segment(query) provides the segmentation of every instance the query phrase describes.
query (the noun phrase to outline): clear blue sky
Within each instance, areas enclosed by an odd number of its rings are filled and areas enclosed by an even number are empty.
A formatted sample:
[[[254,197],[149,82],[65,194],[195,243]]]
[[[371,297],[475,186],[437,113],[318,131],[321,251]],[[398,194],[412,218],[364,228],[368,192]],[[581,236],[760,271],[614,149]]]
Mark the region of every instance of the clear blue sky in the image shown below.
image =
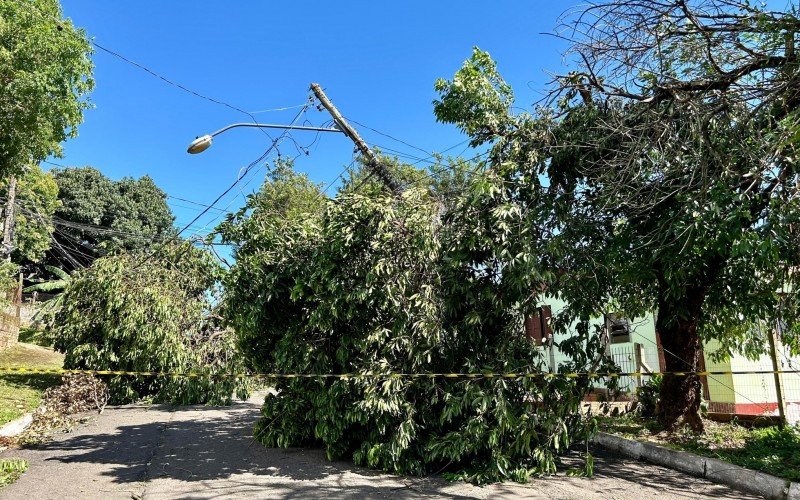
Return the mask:
[[[540,33],[553,31],[559,15],[576,2],[451,1],[357,2],[170,1],[100,2],[93,0],[62,0],[65,14],[101,44],[194,90],[252,112],[305,103],[310,82],[319,82],[344,115],[428,151],[441,151],[465,140],[454,127],[436,123],[432,112],[433,84],[437,77],[451,77],[475,45],[490,52],[515,90],[519,107],[528,107],[539,98],[551,72],[561,71],[562,42]],[[185,93],[102,51],[94,54],[96,89],[91,97],[96,109],[87,111],[78,137],[65,143],[65,157],[54,161],[71,166],[92,165],[112,178],[150,175],[167,194],[208,204],[235,180],[241,168],[260,155],[270,141],[256,129],[236,129],[217,138],[213,147],[201,155],[191,156],[184,151],[191,139],[233,122],[250,120],[243,114]],[[295,166],[317,182],[330,182],[352,158],[353,144],[340,134],[327,134]],[[244,195],[258,188],[265,171],[262,167],[221,202],[220,209],[240,207]],[[367,142],[395,149],[414,156],[426,156],[419,151],[361,128]],[[179,227],[197,215],[197,207],[170,198]],[[298,109],[256,114],[260,122],[289,123]],[[192,229],[212,228],[220,212],[212,211]],[[312,110],[303,118],[317,125],[329,119],[327,113]],[[286,139],[279,148],[284,156],[294,156],[298,150]],[[303,145],[312,142],[314,134],[296,132],[295,139]]]

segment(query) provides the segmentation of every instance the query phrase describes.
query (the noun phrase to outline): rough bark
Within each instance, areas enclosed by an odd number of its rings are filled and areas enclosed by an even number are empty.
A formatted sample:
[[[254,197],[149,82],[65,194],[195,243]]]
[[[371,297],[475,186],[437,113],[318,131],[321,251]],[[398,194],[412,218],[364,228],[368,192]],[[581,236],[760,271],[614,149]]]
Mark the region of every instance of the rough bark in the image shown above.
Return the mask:
[[[702,353],[702,343],[697,330],[705,293],[704,289],[696,288],[685,291],[685,295],[675,300],[671,300],[662,293],[657,315],[656,328],[659,334],[664,351],[665,369],[659,396],[660,401],[656,416],[667,431],[671,431],[687,424],[693,431],[703,432],[703,423],[700,417],[701,391],[701,379],[697,374],[677,375],[668,372],[695,372],[699,370]]]

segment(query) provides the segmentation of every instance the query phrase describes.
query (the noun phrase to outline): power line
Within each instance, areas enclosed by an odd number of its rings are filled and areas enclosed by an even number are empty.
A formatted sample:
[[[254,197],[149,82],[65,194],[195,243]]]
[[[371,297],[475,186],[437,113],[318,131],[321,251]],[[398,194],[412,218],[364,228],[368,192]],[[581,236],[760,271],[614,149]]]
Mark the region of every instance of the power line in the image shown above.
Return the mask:
[[[227,188],[213,201],[186,225],[178,231],[172,239],[174,241],[193,224],[206,214],[210,210],[224,197],[233,190],[250,171],[255,166],[259,164],[271,153],[273,149],[276,149],[279,143],[285,136],[289,135],[289,130],[285,129],[270,145],[260,156],[251,162],[243,169],[244,173],[238,176],[236,180]],[[134,266],[134,269],[138,268],[154,256],[161,249],[156,249],[144,257],[139,263]],[[307,109],[310,103],[300,110],[292,121],[293,125]]]
[[[283,111],[291,109],[295,109],[301,107],[305,105],[305,104],[306,103],[302,104],[291,106],[282,107],[255,111],[250,111],[247,113],[252,114],[260,114],[270,112],[276,112]]]
[[[146,66],[130,59],[127,57],[109,48],[104,46],[92,39],[88,41],[96,48],[140,69],[171,86],[179,89],[189,94],[210,102],[227,107],[250,117],[253,121],[257,123],[255,116],[251,113],[237,106],[231,104],[222,100],[205,95],[158,73]]]
[[[195,201],[165,193],[166,197],[174,199],[182,202],[187,203],[201,207],[206,208],[210,206],[207,204]],[[62,164],[47,160],[42,160],[42,163],[44,163],[61,168],[81,168],[79,167],[72,167]],[[177,206],[181,208],[197,210],[196,208],[188,207],[173,203],[173,205]],[[217,207],[210,207],[212,210],[219,211],[224,211]]]
[[[348,120],[360,126],[392,140],[410,147],[426,154],[432,157],[434,155],[428,151],[419,147],[413,145],[401,139],[395,137],[391,135],[363,124],[351,118],[347,117]]]
[[[667,349],[666,348],[645,336],[640,335],[640,338],[643,338],[657,347],[657,348],[670,355],[682,362],[692,370],[697,369],[689,361]],[[717,383],[731,390],[735,394],[760,407],[765,411],[768,411],[766,407],[761,404],[754,401],[748,397],[735,390],[733,386],[726,383],[713,375],[707,375],[710,377]]]
[[[201,99],[215,104],[223,106],[248,116],[255,124],[259,123],[254,114],[240,107],[219,99],[201,93],[185,85],[167,77],[144,65],[135,61],[112,49],[97,42],[94,38],[84,37],[70,30],[63,30],[58,33],[66,33],[78,40],[87,42],[98,49],[118,59],[147,73],[165,83],[184,92]],[[59,18],[47,14],[38,9],[35,5],[28,3],[29,9],[43,19],[53,21],[59,25],[65,21]],[[272,137],[263,129],[258,129],[263,133],[272,141]],[[297,106],[291,106],[283,109],[290,109]]]

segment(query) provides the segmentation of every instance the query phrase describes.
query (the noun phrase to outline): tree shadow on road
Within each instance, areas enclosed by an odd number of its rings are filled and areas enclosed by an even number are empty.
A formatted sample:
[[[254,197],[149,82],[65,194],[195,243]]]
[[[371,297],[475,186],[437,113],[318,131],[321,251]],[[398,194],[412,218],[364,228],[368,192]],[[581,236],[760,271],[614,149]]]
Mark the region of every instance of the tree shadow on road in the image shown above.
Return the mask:
[[[154,422],[116,426],[113,432],[86,433],[83,429],[72,435],[38,445],[32,448],[48,454],[47,462],[106,464],[102,474],[111,477],[114,483],[132,483],[137,482],[164,483],[171,493],[183,497],[193,496],[190,492],[204,491],[203,499],[207,496],[249,495],[256,492],[282,498],[335,497],[339,498],[390,497],[396,498],[417,497],[422,493],[460,498],[451,490],[454,485],[439,478],[402,478],[355,466],[343,461],[329,462],[321,449],[266,449],[252,438],[254,421],[259,417],[258,406],[248,403],[240,403],[223,410],[211,407],[174,408],[166,406],[151,407]],[[153,496],[148,485],[148,497]],[[109,412],[130,411],[113,409]]]
[[[100,474],[110,477],[114,483],[146,483],[147,497],[196,498],[252,496],[288,498],[347,498],[445,496],[452,498],[467,498],[504,495],[544,496],[545,491],[585,492],[585,498],[625,497],[631,488],[650,490],[654,497],[661,494],[669,498],[698,497],[691,485],[692,479],[678,472],[655,466],[646,466],[596,450],[596,477],[592,479],[565,476],[537,479],[528,488],[508,483],[479,488],[461,483],[450,483],[439,477],[415,478],[394,476],[358,467],[343,461],[329,462],[320,449],[282,449],[266,448],[253,440],[252,433],[253,425],[260,415],[256,403],[240,403],[225,409],[206,407],[153,407],[143,416],[144,409],[112,409],[98,428],[102,431],[93,433],[91,428],[80,429],[75,433],[35,447],[50,461],[66,463],[103,464]],[[723,487],[709,486],[705,492],[720,498],[742,498],[742,494]],[[565,457],[564,469],[580,465],[575,454]],[[119,424],[109,424],[110,419],[119,419]]]

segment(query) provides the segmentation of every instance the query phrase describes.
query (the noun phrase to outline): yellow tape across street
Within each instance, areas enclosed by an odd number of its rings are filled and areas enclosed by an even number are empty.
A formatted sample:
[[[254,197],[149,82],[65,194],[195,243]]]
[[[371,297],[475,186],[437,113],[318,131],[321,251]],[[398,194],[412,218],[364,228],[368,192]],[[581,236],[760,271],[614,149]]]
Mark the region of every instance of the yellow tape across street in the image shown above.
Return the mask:
[[[422,373],[376,372],[331,374],[329,373],[229,373],[183,372],[132,371],[44,368],[10,367],[0,367],[0,374],[16,373],[21,374],[79,374],[125,376],[176,377],[195,378],[207,377],[212,378],[290,379],[301,378],[339,379],[390,378],[396,379],[403,378],[417,379],[421,378],[474,379],[490,379],[577,378],[581,377],[596,378],[644,377],[662,375],[687,376],[693,374],[700,376],[729,375],[751,375],[800,374],[800,370],[754,371],[706,371],[642,372],[574,372],[554,373],[548,372],[502,373],[489,372],[477,373]]]

